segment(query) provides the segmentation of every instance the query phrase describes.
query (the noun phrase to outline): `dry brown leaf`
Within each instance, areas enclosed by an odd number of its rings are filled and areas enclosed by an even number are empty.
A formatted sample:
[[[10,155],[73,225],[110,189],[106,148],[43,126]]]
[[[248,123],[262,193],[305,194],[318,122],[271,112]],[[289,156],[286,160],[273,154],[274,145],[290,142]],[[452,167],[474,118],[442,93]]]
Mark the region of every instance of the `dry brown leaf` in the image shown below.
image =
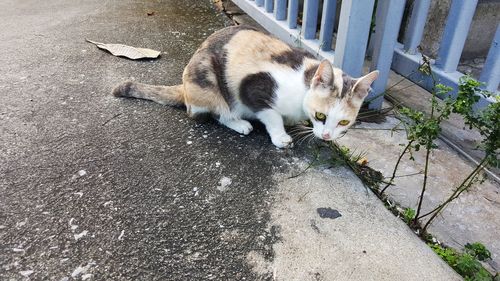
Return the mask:
[[[146,58],[158,58],[161,52],[155,50],[144,48],[138,48],[125,45],[121,44],[107,44],[93,41],[86,39],[87,42],[94,44],[99,48],[109,51],[112,55],[126,57],[134,60]]]
[[[360,158],[357,162],[357,164],[361,166],[365,166],[368,162],[368,159],[363,157],[364,158]]]

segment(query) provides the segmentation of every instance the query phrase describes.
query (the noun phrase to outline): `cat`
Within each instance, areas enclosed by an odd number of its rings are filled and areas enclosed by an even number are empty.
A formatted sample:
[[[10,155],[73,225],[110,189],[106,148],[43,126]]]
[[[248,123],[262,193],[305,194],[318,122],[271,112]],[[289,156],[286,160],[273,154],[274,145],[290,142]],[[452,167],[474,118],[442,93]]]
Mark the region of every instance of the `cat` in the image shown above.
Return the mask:
[[[292,139],[285,129],[285,124],[292,125],[309,120],[313,127],[306,127],[305,132],[327,141],[333,140],[343,135],[355,120],[364,99],[367,95],[371,84],[378,76],[378,71],[374,71],[360,78],[354,79],[338,68],[334,68],[328,60],[320,61],[304,50],[292,47],[274,37],[249,26],[240,25],[223,28],[209,36],[191,58],[183,73],[182,85],[168,86],[157,86],[127,81],[119,85],[112,91],[115,97],[130,97],[150,100],[165,105],[185,105],[188,115],[192,117],[202,113],[210,113],[222,124],[241,134],[248,135],[254,127],[245,119],[257,119],[264,124],[273,144],[280,148],[292,146]]]

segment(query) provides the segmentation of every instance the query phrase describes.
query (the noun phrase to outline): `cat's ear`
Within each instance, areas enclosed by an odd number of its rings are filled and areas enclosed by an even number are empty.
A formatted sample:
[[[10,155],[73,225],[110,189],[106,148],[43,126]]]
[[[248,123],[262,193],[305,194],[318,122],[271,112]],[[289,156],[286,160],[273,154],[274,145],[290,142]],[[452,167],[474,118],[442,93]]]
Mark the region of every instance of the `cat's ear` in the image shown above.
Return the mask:
[[[380,71],[376,70],[371,72],[366,75],[356,79],[356,83],[354,84],[352,92],[355,98],[361,99],[362,101],[368,94],[368,92],[372,83],[377,79],[379,75],[379,72]]]
[[[321,86],[326,88],[329,87],[333,87],[334,78],[334,74],[332,64],[327,60],[323,60],[318,67],[312,79],[311,83],[311,87],[314,88]]]

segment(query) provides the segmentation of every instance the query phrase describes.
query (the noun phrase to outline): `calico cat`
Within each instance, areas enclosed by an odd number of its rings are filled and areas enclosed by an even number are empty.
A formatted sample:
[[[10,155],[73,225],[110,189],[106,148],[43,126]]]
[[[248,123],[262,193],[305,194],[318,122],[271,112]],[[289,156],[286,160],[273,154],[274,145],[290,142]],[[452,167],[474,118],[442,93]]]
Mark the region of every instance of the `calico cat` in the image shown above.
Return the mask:
[[[132,82],[125,82],[114,89],[113,94],[118,97],[130,97],[150,100],[167,105],[186,105],[188,116],[194,116],[201,113],[211,113],[220,123],[241,134],[247,135],[253,130],[252,126],[246,119],[257,119],[264,124],[273,144],[280,148],[292,145],[292,139],[285,129],[284,124],[293,125],[308,119],[314,127],[305,130],[324,140],[332,140],[344,134],[354,122],[373,81],[378,78],[378,70],[357,79],[352,78],[326,60],[319,61],[302,49],[294,48],[275,38],[248,26],[231,26],[218,31],[207,38],[193,56],[183,72],[183,85],[167,86],[155,86]]]

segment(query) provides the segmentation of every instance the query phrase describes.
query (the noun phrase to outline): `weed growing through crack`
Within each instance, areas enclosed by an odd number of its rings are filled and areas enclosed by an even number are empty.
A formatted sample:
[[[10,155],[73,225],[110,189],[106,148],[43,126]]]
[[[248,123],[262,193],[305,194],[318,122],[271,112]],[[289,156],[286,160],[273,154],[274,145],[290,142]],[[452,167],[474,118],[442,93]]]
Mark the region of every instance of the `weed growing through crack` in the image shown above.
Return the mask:
[[[491,276],[490,273],[483,268],[480,262],[491,258],[491,255],[484,245],[480,243],[466,244],[462,253],[450,248],[437,243],[428,243],[432,250],[451,266],[455,271],[464,277],[464,280],[485,281],[491,281],[496,279],[496,277]]]
[[[405,208],[403,213],[403,217],[404,221],[408,224],[410,224],[412,220],[414,220],[416,213],[414,209],[410,208]]]
[[[370,189],[377,190],[379,185],[383,182],[383,176],[380,172],[373,169],[367,166],[365,160],[366,152],[352,151],[346,146],[340,146],[335,142],[331,142],[326,145],[331,154],[330,157],[332,163],[341,163],[347,165],[357,176],[361,178],[362,182]]]

